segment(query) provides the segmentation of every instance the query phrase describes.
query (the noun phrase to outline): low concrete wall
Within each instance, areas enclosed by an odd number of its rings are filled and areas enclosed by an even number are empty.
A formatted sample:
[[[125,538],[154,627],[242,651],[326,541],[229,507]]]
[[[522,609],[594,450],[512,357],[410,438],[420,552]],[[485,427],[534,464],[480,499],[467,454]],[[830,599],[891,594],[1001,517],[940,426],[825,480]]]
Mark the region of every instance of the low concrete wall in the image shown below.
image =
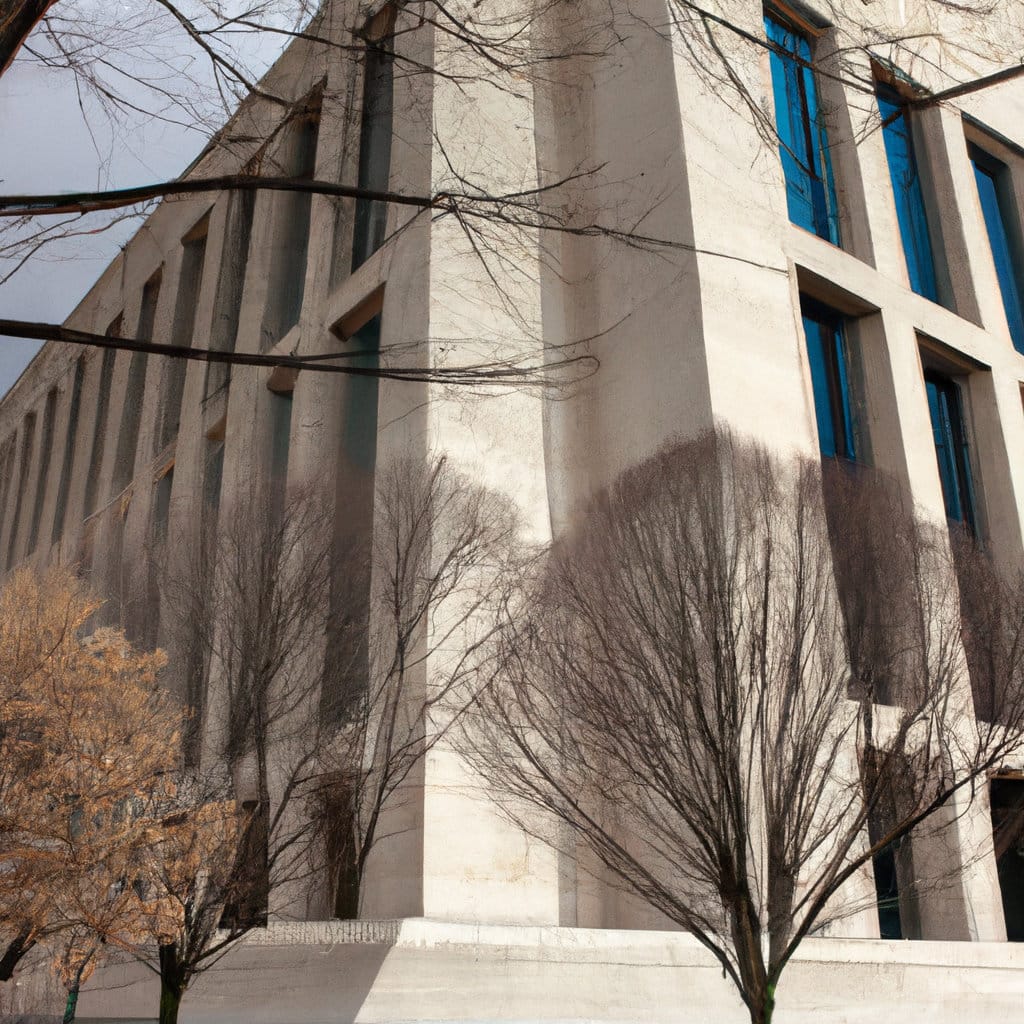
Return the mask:
[[[686,1022],[690,1024],[740,1024],[748,1018],[737,995],[709,954],[690,936],[682,933],[463,925],[411,918],[400,922],[278,924],[250,937],[195,983],[182,1005],[182,1024],[293,1024],[435,1021],[464,1022]],[[901,1024],[980,1024],[1024,1020],[1024,946],[990,943],[898,942],[840,939],[807,939],[779,985],[777,1023],[786,1024],[875,1024],[897,1014]],[[80,1017],[151,1018],[157,1005],[157,980],[142,967],[130,964],[101,970],[81,995]]]

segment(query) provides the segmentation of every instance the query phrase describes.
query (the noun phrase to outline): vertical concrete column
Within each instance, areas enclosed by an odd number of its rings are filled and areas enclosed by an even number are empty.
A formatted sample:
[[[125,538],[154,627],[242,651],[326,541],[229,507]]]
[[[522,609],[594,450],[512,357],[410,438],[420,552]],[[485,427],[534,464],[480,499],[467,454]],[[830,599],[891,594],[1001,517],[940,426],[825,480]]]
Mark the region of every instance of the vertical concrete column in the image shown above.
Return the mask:
[[[942,245],[942,256],[947,264],[957,310],[960,315],[981,325],[1011,345],[972,168],[968,157],[962,119],[958,110],[943,106],[923,110],[917,115],[925,145],[925,152],[942,230],[942,239],[933,239],[933,245]]]
[[[913,850],[931,877],[946,876],[948,883],[922,894],[920,901],[921,919],[927,938],[940,938],[955,932],[959,938],[996,939],[1003,924],[1000,897],[996,876],[987,799],[983,796],[968,807],[965,795],[958,795],[951,805],[945,835],[924,838]],[[892,379],[891,390],[899,432],[891,447],[905,455],[905,481],[915,505],[937,524],[945,523],[944,503],[935,457],[932,430],[921,367],[918,340],[913,321],[901,312],[883,310],[882,314]],[[968,719],[972,716],[970,688],[965,665],[963,683],[958,692]],[[971,374],[972,396],[975,377],[980,387],[987,374]]]
[[[423,766],[423,912],[426,917],[490,922],[557,923],[560,917],[557,855],[510,826],[490,803],[478,780],[447,739],[430,750]],[[430,240],[429,350],[431,365],[467,365],[500,357],[539,360],[542,356],[541,304],[538,283],[540,251],[536,232],[486,225],[490,241],[481,255],[453,217],[434,220]],[[453,468],[478,483],[498,491],[519,508],[530,541],[544,541],[550,533],[545,474],[541,404],[536,395],[520,389],[482,400],[471,393],[432,384],[428,389],[426,450],[447,455]],[[471,80],[457,83],[442,76],[467,58],[438,35],[434,60],[443,73],[433,78],[433,191],[456,187],[459,173],[487,192],[502,193],[536,185],[532,103]],[[425,684],[429,690],[450,652],[439,649],[429,654]],[[428,646],[445,632],[445,608],[429,626]],[[486,261],[490,252],[502,252],[497,281]]]

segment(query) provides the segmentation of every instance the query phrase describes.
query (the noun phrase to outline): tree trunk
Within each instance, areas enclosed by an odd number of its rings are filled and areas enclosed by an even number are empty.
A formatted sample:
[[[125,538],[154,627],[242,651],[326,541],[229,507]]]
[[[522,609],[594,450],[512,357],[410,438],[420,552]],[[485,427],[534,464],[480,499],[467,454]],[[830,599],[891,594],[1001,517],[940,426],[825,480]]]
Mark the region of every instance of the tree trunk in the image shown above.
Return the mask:
[[[29,931],[23,931],[10,941],[0,960],[0,982],[7,981],[11,978],[15,969],[20,961],[35,944],[35,939],[31,938]]]
[[[0,14],[0,76],[7,71],[27,37],[57,0],[22,0],[24,2],[6,5],[10,9]]]
[[[185,988],[181,967],[178,962],[176,944],[172,943],[159,946],[160,976],[161,985],[159,1015],[159,1024],[177,1024],[180,1005]]]
[[[71,1024],[75,1020],[77,1003],[79,994],[79,984],[75,983],[68,991],[65,1010],[63,1015],[62,1024]]]
[[[775,986],[770,984],[765,989],[763,1001],[759,1004],[756,1003],[750,1006],[750,1014],[751,1024],[771,1024],[773,1017],[775,1005]]]

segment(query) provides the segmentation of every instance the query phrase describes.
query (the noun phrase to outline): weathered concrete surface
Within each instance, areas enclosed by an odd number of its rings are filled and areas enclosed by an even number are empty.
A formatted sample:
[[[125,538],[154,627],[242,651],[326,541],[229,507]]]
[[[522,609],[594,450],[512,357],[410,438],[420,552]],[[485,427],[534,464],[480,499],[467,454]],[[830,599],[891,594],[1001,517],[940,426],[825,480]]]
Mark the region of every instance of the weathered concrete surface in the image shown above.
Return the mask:
[[[378,924],[280,924],[250,938],[195,984],[182,1006],[182,1024],[328,1024],[420,1021],[479,1022],[560,1022],[597,1020],[638,1024],[685,1021],[689,1024],[738,1024],[748,1018],[737,995],[709,954],[690,935],[668,932],[448,924],[424,919]],[[889,1019],[897,1006],[899,1020],[908,1024],[1011,1022],[1024,1017],[1024,947],[994,943],[894,942],[834,938],[807,940],[781,980],[776,1020],[782,1024],[872,1024]],[[80,1003],[83,1017],[142,1018],[157,1005],[156,979],[137,965],[104,970],[83,992]]]

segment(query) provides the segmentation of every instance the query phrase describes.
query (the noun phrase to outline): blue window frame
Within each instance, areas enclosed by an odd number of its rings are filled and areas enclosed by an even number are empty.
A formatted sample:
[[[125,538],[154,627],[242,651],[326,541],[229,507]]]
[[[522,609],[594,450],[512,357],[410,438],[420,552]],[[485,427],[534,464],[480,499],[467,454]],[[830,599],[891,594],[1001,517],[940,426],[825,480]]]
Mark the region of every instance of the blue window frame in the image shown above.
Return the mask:
[[[801,304],[803,324],[811,373],[813,396],[821,456],[856,461],[857,455],[847,353],[842,321],[838,314],[806,298]]]
[[[812,54],[809,40],[774,12],[765,11],[765,25],[768,40],[776,47],[771,51],[770,59],[779,149],[785,178],[788,214],[792,222],[837,245],[840,241],[836,197],[826,131],[811,65]]]
[[[925,383],[939,473],[947,518],[951,521],[965,526],[973,532],[977,528],[969,448],[964,419],[960,387],[954,380],[933,370],[925,370]]]
[[[911,287],[914,292],[936,302],[939,298],[933,245],[910,125],[903,101],[897,93],[881,85],[877,90],[877,101],[883,124],[883,137],[893,190],[900,233]]]
[[[1012,342],[1018,351],[1024,352],[1024,311],[1020,235],[1007,167],[972,144],[969,150],[979,194],[980,201]]]

